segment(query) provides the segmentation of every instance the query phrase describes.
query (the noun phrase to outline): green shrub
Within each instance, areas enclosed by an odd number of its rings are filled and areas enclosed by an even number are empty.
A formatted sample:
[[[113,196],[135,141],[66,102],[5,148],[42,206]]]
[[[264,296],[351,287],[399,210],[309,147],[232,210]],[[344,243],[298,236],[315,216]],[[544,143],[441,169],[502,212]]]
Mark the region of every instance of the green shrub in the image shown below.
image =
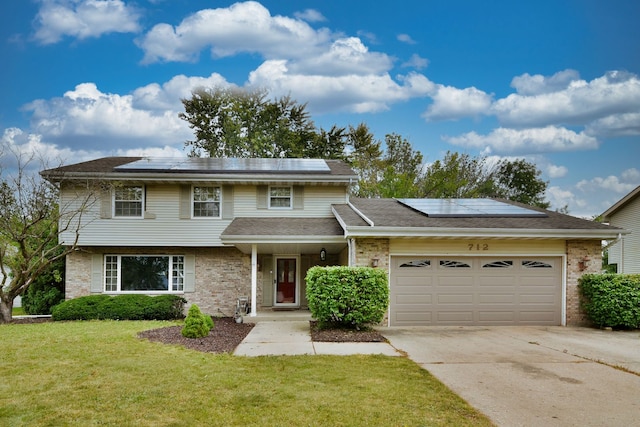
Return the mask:
[[[309,269],[306,278],[307,284],[306,293],[309,306],[312,316],[317,319],[321,327],[334,326],[359,328],[367,324],[379,323],[383,319],[389,303],[389,291],[386,271],[365,267],[351,267],[335,266],[333,267],[313,267]]]
[[[626,328],[640,328],[640,275],[606,274],[585,274],[579,281],[579,286],[582,306],[591,321],[601,327]]]
[[[27,289],[22,296],[22,306],[27,314],[33,315],[42,314],[46,315],[51,314],[51,308],[64,300],[64,276],[65,262],[63,257],[57,261],[53,263],[39,275],[38,275]]]
[[[112,296],[100,294],[76,298],[63,302],[52,308],[52,316],[54,320],[82,320],[101,319],[124,320],[169,320],[182,318],[185,301],[182,297],[175,295],[168,295],[154,296],[129,294],[125,295]]]
[[[181,331],[183,336],[189,338],[202,338],[208,336],[210,330],[213,326],[213,321],[210,316],[206,316],[202,313],[197,305],[193,304],[190,308],[187,316],[185,320],[185,324]]]

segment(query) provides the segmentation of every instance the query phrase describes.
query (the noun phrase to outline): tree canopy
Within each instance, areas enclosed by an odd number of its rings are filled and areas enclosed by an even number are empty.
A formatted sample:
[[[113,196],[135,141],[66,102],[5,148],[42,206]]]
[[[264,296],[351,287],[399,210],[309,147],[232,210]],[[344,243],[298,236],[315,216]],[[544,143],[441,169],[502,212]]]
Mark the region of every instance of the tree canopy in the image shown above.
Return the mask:
[[[473,157],[467,154],[447,152],[443,159],[425,165],[421,152],[413,148],[409,140],[396,133],[387,133],[383,142],[376,139],[365,123],[346,128],[335,125],[329,130],[316,128],[304,104],[300,104],[288,97],[269,99],[267,90],[214,87],[209,89],[202,88],[193,92],[191,98],[182,100],[186,111],[179,116],[188,122],[194,131],[195,139],[185,143],[192,156],[227,157],[277,157],[342,159],[348,162],[359,176],[359,180],[353,191],[359,197],[471,198],[486,197],[503,198],[545,208],[549,206],[544,197],[548,183],[540,179],[541,172],[533,164],[521,159],[491,162],[484,156]]]

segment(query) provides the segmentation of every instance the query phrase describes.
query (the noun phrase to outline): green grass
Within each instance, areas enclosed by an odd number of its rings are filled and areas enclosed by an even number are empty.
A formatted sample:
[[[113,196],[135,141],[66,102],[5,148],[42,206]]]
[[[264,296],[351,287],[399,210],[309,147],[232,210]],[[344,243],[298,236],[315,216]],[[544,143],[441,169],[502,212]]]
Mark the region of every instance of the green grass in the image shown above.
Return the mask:
[[[91,321],[0,325],[2,344],[0,352],[0,425],[56,426],[63,425],[174,426],[204,425],[211,426],[326,426],[368,426],[491,425],[489,421],[441,384],[427,372],[406,358],[378,356],[289,356],[252,358],[209,354],[137,339],[136,332],[172,324],[168,322]]]
[[[12,312],[12,316],[17,316],[26,315],[26,313],[22,307],[13,307]]]

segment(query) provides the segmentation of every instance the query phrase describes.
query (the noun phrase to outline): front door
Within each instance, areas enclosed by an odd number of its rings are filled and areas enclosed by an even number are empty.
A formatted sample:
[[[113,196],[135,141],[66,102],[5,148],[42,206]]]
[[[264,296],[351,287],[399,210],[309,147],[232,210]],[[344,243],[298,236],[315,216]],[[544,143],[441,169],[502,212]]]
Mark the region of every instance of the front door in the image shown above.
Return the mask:
[[[295,306],[299,305],[297,291],[297,258],[277,258],[276,281],[275,304],[281,306]]]

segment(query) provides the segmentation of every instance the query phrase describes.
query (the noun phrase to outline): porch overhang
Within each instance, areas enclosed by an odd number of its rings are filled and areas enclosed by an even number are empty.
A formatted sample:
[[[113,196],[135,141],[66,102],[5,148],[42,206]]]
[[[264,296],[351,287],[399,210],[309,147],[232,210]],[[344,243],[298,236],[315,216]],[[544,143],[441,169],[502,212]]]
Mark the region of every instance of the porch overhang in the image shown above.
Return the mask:
[[[221,239],[224,244],[234,246],[244,253],[248,254],[252,253],[252,246],[256,245],[257,253],[262,254],[284,253],[293,254],[303,254],[318,253],[323,248],[329,253],[337,253],[344,249],[347,245],[343,229],[335,218],[262,218],[249,217],[234,219],[221,235]]]

